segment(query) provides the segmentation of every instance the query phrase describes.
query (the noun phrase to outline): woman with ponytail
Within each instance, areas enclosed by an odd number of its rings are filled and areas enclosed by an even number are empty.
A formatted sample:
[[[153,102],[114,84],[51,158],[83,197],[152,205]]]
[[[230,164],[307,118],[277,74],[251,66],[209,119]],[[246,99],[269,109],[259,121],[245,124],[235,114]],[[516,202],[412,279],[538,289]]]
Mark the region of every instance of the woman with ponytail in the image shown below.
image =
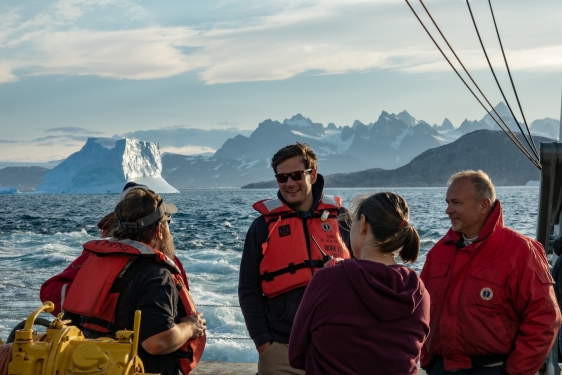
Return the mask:
[[[293,324],[289,346],[289,359],[292,367],[304,369],[307,374],[387,374],[404,375],[417,374],[417,366],[422,346],[429,332],[429,295],[415,271],[396,262],[397,257],[404,263],[415,263],[420,249],[420,241],[417,231],[409,222],[409,210],[406,201],[396,194],[385,192],[356,198],[351,228],[351,245],[355,258],[339,262],[336,266],[323,268],[316,272],[307,288]]]

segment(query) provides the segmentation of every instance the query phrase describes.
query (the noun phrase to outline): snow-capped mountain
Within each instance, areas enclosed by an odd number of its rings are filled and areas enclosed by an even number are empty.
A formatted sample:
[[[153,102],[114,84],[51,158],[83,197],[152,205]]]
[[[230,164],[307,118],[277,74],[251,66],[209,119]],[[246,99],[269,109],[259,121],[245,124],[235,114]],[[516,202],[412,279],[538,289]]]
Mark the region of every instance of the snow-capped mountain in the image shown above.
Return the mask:
[[[162,166],[158,144],[129,139],[89,138],[81,150],[73,154],[45,175],[45,182],[36,188],[36,192],[53,193],[87,194],[104,193],[120,193],[127,182],[132,181],[145,184],[158,193],[178,193],[176,189],[168,184],[161,176]]]
[[[549,118],[545,118],[543,119],[538,119],[533,121],[530,126],[530,129],[534,135],[535,134],[542,136],[551,138],[556,140],[559,138],[560,128],[560,121],[555,119]]]
[[[478,129],[499,130],[490,115],[486,114],[481,120],[465,120],[457,129],[446,117],[440,125],[417,119],[405,111],[396,114],[383,111],[375,122],[366,124],[356,119],[352,125],[337,126],[331,122],[326,126],[299,114],[281,122],[269,119],[260,123],[256,129],[247,136],[240,134],[226,140],[213,155],[188,156],[170,153],[163,155],[161,161],[157,144],[126,139],[90,139],[79,153],[72,155],[46,176],[45,183],[38,187],[36,191],[75,193],[102,192],[119,192],[127,180],[143,181],[161,192],[175,191],[166,181],[179,188],[202,187],[238,187],[252,183],[272,180],[274,173],[270,165],[273,154],[282,147],[296,142],[307,143],[315,150],[319,160],[319,172],[324,175],[358,172],[373,168],[391,169],[400,168],[425,151],[453,142],[467,132]],[[538,135],[558,133],[558,121],[552,119],[534,120],[530,128]],[[501,103],[495,108],[510,126],[516,126],[505,105]],[[189,137],[182,140],[186,144],[192,144],[193,139]],[[178,134],[177,147],[183,144]]]

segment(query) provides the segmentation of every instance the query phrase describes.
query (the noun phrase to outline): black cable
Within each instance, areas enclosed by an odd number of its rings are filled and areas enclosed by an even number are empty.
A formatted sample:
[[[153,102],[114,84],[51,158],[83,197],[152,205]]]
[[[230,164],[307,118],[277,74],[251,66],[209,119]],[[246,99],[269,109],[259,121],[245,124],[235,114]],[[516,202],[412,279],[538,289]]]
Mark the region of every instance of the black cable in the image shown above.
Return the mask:
[[[498,80],[484,45],[478,28],[470,5],[469,0],[466,1],[473,24],[481,46],[486,59],[493,76],[503,98],[513,118],[526,141],[536,157],[539,158],[538,153],[534,144],[532,141],[532,137],[529,133],[531,140],[530,142],[527,137],[515,115],[508,101]],[[501,40],[500,45],[501,47]]]
[[[518,144],[526,150],[526,148],[519,140],[504,120],[499,114],[491,103],[487,98],[473,78],[464,65],[446,38],[422,0],[419,0],[424,9],[434,25],[449,48],[461,66],[481,95],[496,115],[517,141],[517,145]],[[484,108],[495,122],[499,124],[498,122],[486,108]],[[534,149],[531,145],[529,145],[535,154],[537,162],[539,158]],[[521,130],[522,134],[529,143],[525,135]],[[514,139],[511,140],[514,141]]]
[[[499,32],[492,7],[491,0],[488,0],[496,32],[504,60],[506,67],[512,86],[519,108],[530,138],[532,141],[532,136],[530,132],[530,129],[528,125],[521,105],[518,96],[510,70],[508,64]],[[533,147],[535,147],[534,140],[532,143]],[[535,149],[535,154],[538,156],[536,148]]]
[[[461,80],[479,103],[484,109],[492,118],[510,139],[529,159],[540,171],[541,167],[540,164],[533,158],[526,148],[524,148],[517,138],[513,133],[509,134],[501,125],[490,113],[490,112],[469,86],[456,69],[435,40],[411,5],[409,0],[405,0],[412,11],[428,35],[433,42],[454,71]]]

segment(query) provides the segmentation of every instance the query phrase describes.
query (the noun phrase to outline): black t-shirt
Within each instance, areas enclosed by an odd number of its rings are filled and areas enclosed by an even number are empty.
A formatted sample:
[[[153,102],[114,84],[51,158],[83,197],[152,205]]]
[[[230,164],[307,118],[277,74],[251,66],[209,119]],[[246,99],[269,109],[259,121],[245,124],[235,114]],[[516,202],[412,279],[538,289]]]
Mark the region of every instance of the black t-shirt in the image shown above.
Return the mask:
[[[134,314],[136,310],[141,310],[141,321],[138,351],[146,373],[175,374],[181,373],[179,365],[179,357],[173,353],[162,355],[152,355],[146,352],[141,345],[144,340],[154,335],[170,329],[179,321],[180,317],[185,315],[183,307],[179,301],[179,295],[169,269],[162,264],[154,263],[143,268],[138,272],[121,293],[117,306],[115,318],[116,326],[120,329],[133,330]]]

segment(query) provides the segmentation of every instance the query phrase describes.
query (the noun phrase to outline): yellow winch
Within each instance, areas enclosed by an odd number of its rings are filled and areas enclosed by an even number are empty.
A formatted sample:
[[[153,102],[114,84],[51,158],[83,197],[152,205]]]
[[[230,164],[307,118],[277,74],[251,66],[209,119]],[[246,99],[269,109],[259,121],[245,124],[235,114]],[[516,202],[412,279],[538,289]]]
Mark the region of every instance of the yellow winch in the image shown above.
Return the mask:
[[[133,331],[125,330],[116,332],[116,339],[107,338],[87,339],[77,327],[69,325],[70,321],[63,321],[61,312],[47,329],[45,335],[39,336],[33,329],[33,325],[37,317],[42,311],[51,312],[55,306],[50,302],[46,302],[30,314],[26,321],[24,328],[16,331],[15,339],[12,345],[12,357],[8,367],[8,375],[32,375],[92,374],[131,375],[144,372],[144,367],[137,353],[138,346],[141,312],[136,310]]]

